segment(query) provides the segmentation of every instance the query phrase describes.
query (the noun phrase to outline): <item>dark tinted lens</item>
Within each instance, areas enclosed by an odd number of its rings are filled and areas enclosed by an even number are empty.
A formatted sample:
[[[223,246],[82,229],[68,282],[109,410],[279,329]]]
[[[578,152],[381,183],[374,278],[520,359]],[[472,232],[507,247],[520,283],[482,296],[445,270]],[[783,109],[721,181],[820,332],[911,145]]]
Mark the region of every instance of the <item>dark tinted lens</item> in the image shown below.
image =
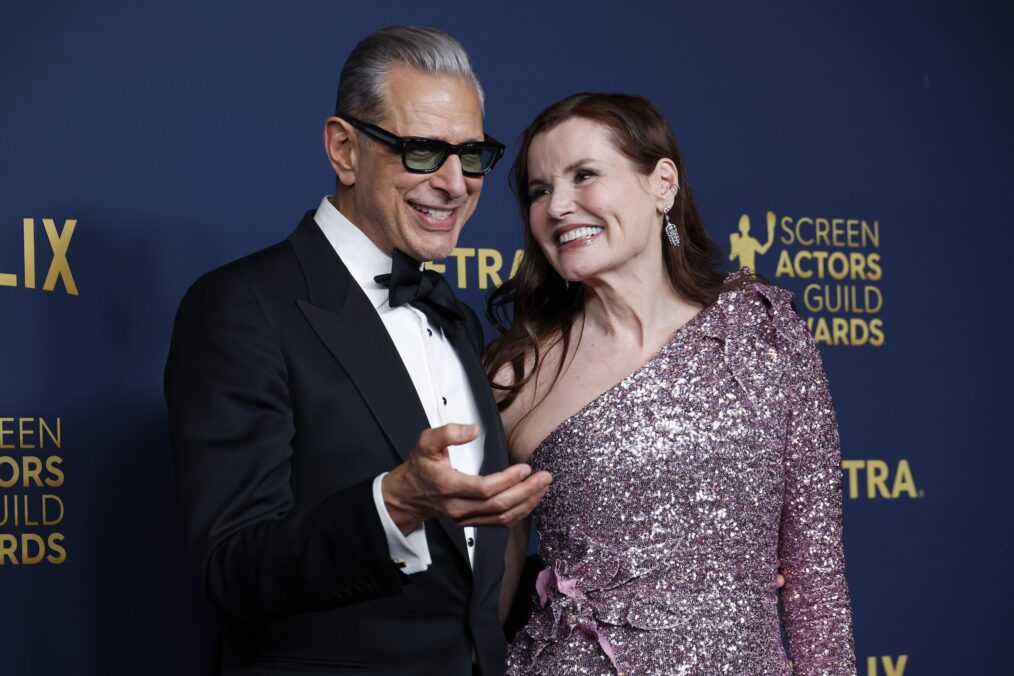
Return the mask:
[[[441,164],[446,154],[447,146],[439,142],[421,141],[410,141],[405,145],[404,154],[405,163],[408,168],[420,171],[431,171]]]
[[[481,149],[473,146],[462,149],[459,155],[463,172],[468,173],[480,173],[488,162],[487,162]]]
[[[496,157],[496,148],[487,144],[478,143],[476,144],[468,144],[461,150],[460,155],[463,173],[471,174],[485,174],[490,170]]]

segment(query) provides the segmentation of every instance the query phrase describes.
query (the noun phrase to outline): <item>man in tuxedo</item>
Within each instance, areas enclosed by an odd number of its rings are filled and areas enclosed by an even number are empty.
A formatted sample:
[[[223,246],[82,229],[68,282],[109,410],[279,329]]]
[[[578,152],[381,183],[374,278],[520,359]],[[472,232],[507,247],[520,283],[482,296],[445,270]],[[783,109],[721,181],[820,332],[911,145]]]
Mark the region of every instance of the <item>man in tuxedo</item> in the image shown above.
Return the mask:
[[[527,516],[552,479],[523,465],[509,466],[499,416],[479,360],[483,333],[474,312],[456,300],[442,276],[420,269],[420,262],[447,257],[476,206],[485,176],[503,153],[503,147],[483,133],[483,93],[461,44],[438,30],[397,26],[374,33],[356,46],[341,72],[335,116],[325,121],[324,144],[337,178],[336,194],[305,215],[289,239],[204,275],[185,295],[177,316],[165,377],[172,441],[193,550],[202,574],[205,593],[224,620],[217,657],[221,673],[248,676],[363,672],[408,676],[504,673],[504,637],[496,615],[506,535],[503,527]]]

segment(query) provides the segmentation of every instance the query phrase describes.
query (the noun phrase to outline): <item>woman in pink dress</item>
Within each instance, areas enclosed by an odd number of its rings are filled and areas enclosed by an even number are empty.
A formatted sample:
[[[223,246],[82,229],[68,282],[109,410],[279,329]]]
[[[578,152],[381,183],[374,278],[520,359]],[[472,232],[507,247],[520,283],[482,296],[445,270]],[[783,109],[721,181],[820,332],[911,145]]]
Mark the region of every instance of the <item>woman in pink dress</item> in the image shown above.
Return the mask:
[[[554,474],[553,486],[534,513],[545,569],[537,576],[536,610],[509,647],[508,674],[855,674],[850,604],[843,561],[839,445],[836,422],[819,353],[788,292],[760,281],[746,270],[726,276],[718,271],[716,250],[700,222],[673,134],[657,108],[642,97],[580,93],[550,106],[527,128],[511,178],[526,227],[525,258],[517,274],[490,297],[490,311],[502,333],[486,353],[486,366],[499,393],[513,460]],[[503,598],[513,597],[529,538],[528,523],[512,529]],[[779,558],[785,580],[780,611],[775,581]]]

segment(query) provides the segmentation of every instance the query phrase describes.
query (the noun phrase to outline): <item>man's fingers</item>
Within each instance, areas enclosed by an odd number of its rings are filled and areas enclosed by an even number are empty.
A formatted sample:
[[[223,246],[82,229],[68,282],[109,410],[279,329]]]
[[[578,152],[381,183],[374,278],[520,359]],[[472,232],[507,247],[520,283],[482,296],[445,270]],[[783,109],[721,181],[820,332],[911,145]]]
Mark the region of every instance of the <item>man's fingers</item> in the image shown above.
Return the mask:
[[[498,525],[507,525],[527,515],[546,491],[552,479],[548,472],[533,473],[532,468],[526,464],[513,465],[499,472],[484,476],[469,475],[451,468],[447,454],[447,447],[468,442],[476,438],[480,430],[477,425],[448,424],[441,427],[424,430],[414,452],[420,460],[427,458],[431,461],[417,465],[422,471],[423,482],[429,486],[427,501],[437,513],[442,513],[461,525],[465,521],[487,516]]]
[[[518,464],[496,473],[484,476],[468,475],[455,471],[443,478],[447,483],[445,487],[447,489],[446,496],[469,501],[483,501],[499,494],[529,477],[532,471],[528,465]]]
[[[419,448],[431,451],[440,451],[450,446],[456,446],[460,444],[465,444],[479,436],[479,425],[459,425],[455,422],[439,427],[426,430],[419,436]]]
[[[500,516],[498,520],[498,525],[509,527],[529,516],[529,515],[549,490],[549,485],[547,485],[537,493],[531,496],[525,501],[508,512]]]
[[[548,472],[542,471],[533,474],[531,468],[527,465],[515,465],[501,473],[507,476],[501,477],[490,475],[483,478],[495,480],[483,486],[483,494],[477,497],[482,500],[479,505],[479,509],[487,513],[494,513],[507,511],[530,495],[548,488],[553,478]]]
[[[475,439],[479,433],[479,426],[472,424],[467,425],[451,423],[440,427],[427,429],[422,432],[417,443],[417,448],[430,456],[438,456],[443,455],[448,446],[464,444]]]
[[[529,497],[522,503],[503,513],[469,519],[459,524],[463,526],[485,526],[508,527],[512,526],[528,516],[548,491],[548,486]]]
[[[526,464],[516,464],[496,473],[484,476],[468,475],[453,470],[442,477],[440,481],[443,485],[442,494],[448,497],[474,501],[481,501],[489,499],[501,493],[529,477],[533,470]]]
[[[449,506],[449,515],[461,525],[508,525],[507,521],[515,521],[530,512],[545,493],[552,481],[552,476],[547,472],[537,472],[522,481],[494,494],[487,499],[461,501]]]

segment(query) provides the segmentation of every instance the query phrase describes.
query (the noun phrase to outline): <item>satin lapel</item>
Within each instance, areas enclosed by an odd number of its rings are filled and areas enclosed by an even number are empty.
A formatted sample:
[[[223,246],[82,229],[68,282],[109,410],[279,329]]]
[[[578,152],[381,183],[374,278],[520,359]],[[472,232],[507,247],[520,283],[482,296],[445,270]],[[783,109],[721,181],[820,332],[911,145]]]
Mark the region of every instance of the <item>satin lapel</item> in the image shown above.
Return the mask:
[[[365,295],[313,220],[313,212],[308,212],[290,241],[304,270],[309,292],[309,301],[297,300],[297,304],[323,343],[347,373],[401,460],[404,460],[415,445],[419,435],[429,424],[410,377],[385,327]]]
[[[388,438],[401,461],[405,460],[417,442],[419,434],[429,425],[410,378],[388,333],[360,289],[357,287],[350,292],[348,301],[340,313],[335,313],[302,300],[296,302],[318,336],[349,376],[379,425]]]
[[[480,471],[481,476],[503,470],[507,465],[506,445],[501,419],[478,354],[474,345],[469,339],[464,322],[457,322],[449,337],[465,369],[485,433],[484,453]],[[476,580],[488,580],[502,561],[506,544],[506,530],[497,528],[479,528],[476,537],[476,554],[474,562],[474,576]]]
[[[297,304],[323,343],[348,374],[401,460],[407,458],[422,431],[430,426],[411,379],[389,334],[365,294],[353,280],[348,270],[315,223],[312,210],[306,214],[299,226],[289,239],[306,275],[310,301],[297,300]],[[436,519],[467,566],[468,557],[463,530],[448,519]]]

